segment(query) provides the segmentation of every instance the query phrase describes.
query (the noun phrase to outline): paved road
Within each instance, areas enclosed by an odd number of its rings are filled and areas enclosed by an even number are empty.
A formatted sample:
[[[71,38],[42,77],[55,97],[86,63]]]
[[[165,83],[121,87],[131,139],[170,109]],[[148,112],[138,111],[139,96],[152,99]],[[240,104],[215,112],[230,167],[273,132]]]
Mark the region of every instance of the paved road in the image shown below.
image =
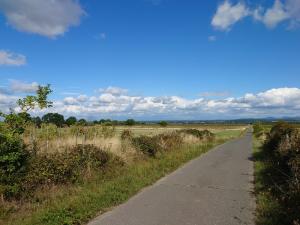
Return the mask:
[[[157,182],[155,185],[145,189],[126,203],[103,215],[93,221],[88,225],[241,225],[253,225],[255,202],[251,195],[253,174],[253,164],[250,159],[252,150],[252,144],[251,133],[247,133],[244,137],[227,143],[190,162],[182,168]]]

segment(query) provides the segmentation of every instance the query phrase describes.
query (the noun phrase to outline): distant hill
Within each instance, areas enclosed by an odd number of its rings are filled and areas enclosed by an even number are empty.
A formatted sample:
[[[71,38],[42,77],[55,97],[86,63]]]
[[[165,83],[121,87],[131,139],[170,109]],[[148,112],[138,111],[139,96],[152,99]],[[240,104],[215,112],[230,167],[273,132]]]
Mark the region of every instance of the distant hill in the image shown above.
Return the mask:
[[[257,122],[274,123],[280,121],[284,121],[294,123],[300,123],[300,117],[284,117],[280,118],[272,117],[267,117],[265,118],[247,118],[228,120],[169,120],[165,122],[168,122],[170,124],[225,124],[223,123],[230,124],[249,124]],[[143,121],[144,123],[149,124],[154,124],[158,122],[159,121]]]

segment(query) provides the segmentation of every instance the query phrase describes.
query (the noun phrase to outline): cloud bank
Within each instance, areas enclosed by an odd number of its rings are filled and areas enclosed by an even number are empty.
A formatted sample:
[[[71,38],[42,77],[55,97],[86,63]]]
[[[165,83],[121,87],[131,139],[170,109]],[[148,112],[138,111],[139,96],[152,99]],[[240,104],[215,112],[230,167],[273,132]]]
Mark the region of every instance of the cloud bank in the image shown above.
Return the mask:
[[[300,89],[286,87],[267,90],[259,93],[248,93],[240,97],[236,97],[212,99],[202,97],[193,99],[189,99],[177,96],[131,96],[126,89],[115,87],[108,87],[110,88],[101,89],[101,93],[93,96],[82,95],[66,97],[62,99],[54,101],[54,107],[46,110],[32,112],[35,114],[43,114],[49,112],[57,112],[69,116],[74,115],[78,117],[91,118],[97,119],[104,118],[122,118],[157,119],[163,118],[168,119],[227,119],[251,117],[284,116],[299,116],[300,110]],[[10,107],[15,107],[15,100],[19,97],[15,94],[11,94],[0,91],[0,110],[7,112]],[[31,90],[24,88],[24,92]],[[35,83],[31,83],[33,88]]]
[[[67,32],[70,27],[78,25],[80,22],[81,17],[85,14],[84,10],[81,7],[78,0],[0,0],[0,10],[5,16],[7,20],[7,23],[16,29],[23,32],[38,34],[47,37],[54,38]]]

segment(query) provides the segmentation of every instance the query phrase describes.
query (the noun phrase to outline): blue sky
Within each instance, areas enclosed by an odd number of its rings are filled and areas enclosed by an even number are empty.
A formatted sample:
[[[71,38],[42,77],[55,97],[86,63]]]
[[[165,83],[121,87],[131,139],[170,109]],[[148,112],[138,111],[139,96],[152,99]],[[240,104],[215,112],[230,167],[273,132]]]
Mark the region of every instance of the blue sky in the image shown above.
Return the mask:
[[[81,1],[69,0],[63,1],[55,0],[50,3],[40,0],[0,0],[0,107],[3,111],[13,104],[14,99],[33,90],[37,84],[51,83],[55,93],[51,97],[57,104],[55,109],[64,114],[90,118],[103,117],[123,118],[134,117],[141,119],[162,118],[194,119],[259,117],[268,116],[294,116],[299,114],[298,102],[293,101],[298,98],[300,83],[300,0],[250,1],[221,1],[145,0]],[[271,95],[278,96],[283,99],[261,99],[267,92],[274,90]],[[247,92],[257,97],[254,102],[249,103],[246,97]],[[98,99],[109,94],[115,97],[104,101]],[[171,98],[179,98],[166,104],[162,99]],[[110,90],[124,90],[114,95]],[[129,99],[125,107],[123,96]],[[17,84],[26,89],[18,91]],[[139,97],[136,103],[131,100]],[[77,101],[80,95],[83,101]],[[231,107],[226,108],[224,102]],[[213,108],[208,106],[213,102]],[[72,97],[74,101],[68,102]]]

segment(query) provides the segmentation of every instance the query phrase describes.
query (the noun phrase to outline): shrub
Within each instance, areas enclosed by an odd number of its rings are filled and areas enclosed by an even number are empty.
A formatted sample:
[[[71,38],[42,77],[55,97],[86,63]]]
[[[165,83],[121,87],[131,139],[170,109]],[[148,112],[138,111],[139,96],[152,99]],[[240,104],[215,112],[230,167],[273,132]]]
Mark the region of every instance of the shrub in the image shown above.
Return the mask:
[[[128,129],[124,130],[123,130],[121,134],[121,140],[131,140],[133,136],[133,134],[131,130],[126,130]]]
[[[157,136],[152,137],[146,136],[141,136],[137,137],[133,137],[132,139],[132,143],[134,146],[145,154],[151,157],[155,157],[157,153],[161,151],[161,147],[159,143],[159,140]]]
[[[26,150],[22,140],[17,136],[13,135],[9,133],[1,133],[0,136],[0,177],[1,193],[2,197],[7,198],[15,197],[19,195],[22,190],[21,185],[26,172],[28,158],[29,154]]]
[[[164,134],[160,134],[152,137],[146,136],[133,137],[132,139],[131,139],[134,146],[145,154],[151,157],[155,157],[159,152],[168,151],[178,147],[182,145],[183,141],[183,138],[176,132],[172,132],[174,133]]]
[[[30,164],[28,173],[26,179],[25,186],[28,191],[32,191],[39,187],[39,186],[55,184],[63,184],[70,183],[78,181],[81,176],[85,174],[89,170],[97,170],[105,168],[112,159],[114,158],[112,154],[102,150],[92,145],[79,145],[67,151],[60,153],[50,154],[46,154],[38,155],[30,160]]]
[[[160,121],[158,124],[162,127],[167,127],[168,125],[169,124],[165,121]]]
[[[136,121],[132,119],[127,119],[129,120],[126,120],[124,124],[128,126],[132,126],[136,124]]]
[[[209,131],[207,130],[202,130],[202,131],[195,129],[182,129],[184,130],[180,130],[177,132],[186,134],[191,135],[201,140],[206,139],[211,140],[215,138],[215,135]]]
[[[286,224],[296,224],[300,222],[300,203],[299,205],[300,199],[300,131],[296,129],[292,126],[284,122],[280,122],[273,126],[262,149],[266,153],[266,161],[270,166],[270,168],[268,176],[271,177],[271,181],[269,185],[269,189],[282,208],[282,217]]]
[[[255,137],[259,138],[260,137],[264,134],[264,128],[262,124],[263,123],[258,122],[254,124],[253,127],[253,132],[255,136]]]
[[[174,149],[174,148],[179,147],[183,144],[183,140],[182,136],[178,133],[177,132],[173,132],[171,133],[161,134],[157,135],[159,142],[160,145],[162,149],[166,151]]]
[[[278,122],[272,127],[270,133],[269,133],[265,143],[264,146],[265,150],[269,150],[273,152],[278,148],[279,144],[283,138],[290,135],[294,129],[291,125],[285,122]]]

